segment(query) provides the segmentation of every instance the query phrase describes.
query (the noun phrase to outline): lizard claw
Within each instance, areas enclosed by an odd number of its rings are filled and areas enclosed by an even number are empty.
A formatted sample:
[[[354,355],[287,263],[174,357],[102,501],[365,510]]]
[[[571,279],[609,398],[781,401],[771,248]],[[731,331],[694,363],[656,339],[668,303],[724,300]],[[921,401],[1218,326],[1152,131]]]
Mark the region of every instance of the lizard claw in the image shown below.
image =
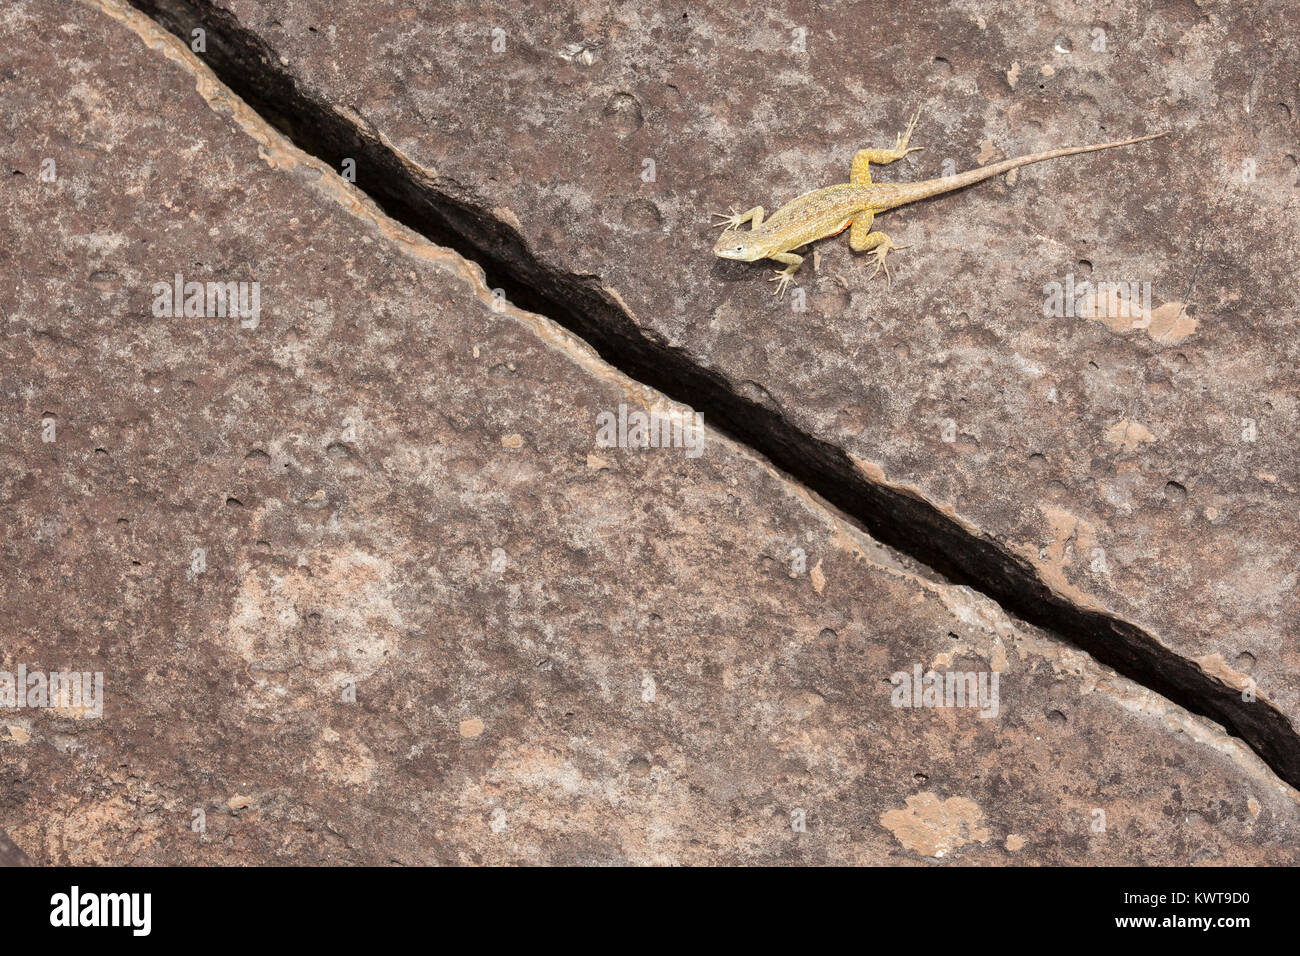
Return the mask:
[[[911,246],[897,246],[887,241],[876,247],[873,251],[876,258],[876,268],[871,275],[873,279],[883,270],[885,274],[887,283],[887,288],[892,288],[892,277],[889,271],[886,261],[886,256],[889,252],[909,248]]]
[[[776,289],[773,294],[779,298],[783,296],[789,285],[796,284],[791,271],[787,269],[785,270],[777,270],[775,275],[768,280],[779,284]]]
[[[712,215],[722,221],[711,224],[716,228],[720,228],[724,231],[738,228],[742,223],[744,217],[740,214],[732,207],[729,215],[720,213]]]
[[[894,152],[901,158],[914,151],[919,151],[924,149],[924,147],[909,147],[908,144],[919,119],[920,110],[918,109],[911,119],[905,132],[896,136],[896,144]]]

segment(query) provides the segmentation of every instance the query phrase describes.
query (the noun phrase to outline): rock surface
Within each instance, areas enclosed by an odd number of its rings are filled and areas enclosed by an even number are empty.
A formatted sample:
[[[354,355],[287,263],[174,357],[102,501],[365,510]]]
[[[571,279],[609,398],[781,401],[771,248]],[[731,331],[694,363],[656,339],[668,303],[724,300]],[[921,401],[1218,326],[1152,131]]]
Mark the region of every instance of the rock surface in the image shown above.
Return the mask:
[[[22,851],[6,834],[0,831],[0,867],[17,867],[30,865],[30,861]]]
[[[103,673],[103,709],[0,709],[0,826],[36,863],[1183,863],[1300,862],[1300,803],[1242,744],[967,591],[935,580],[871,540],[753,454],[705,427],[703,450],[603,448],[595,440],[600,412],[667,406],[660,396],[620,375],[550,322],[501,302],[467,263],[386,219],[328,169],[292,149],[150,22],[111,3],[15,0],[0,19],[0,110],[12,118],[1,197],[0,389],[9,410],[0,439],[1,667]],[[896,707],[894,677],[918,667],[999,679],[997,708]],[[258,317],[159,316],[158,290],[180,272],[188,282],[259,282]]]
[[[724,2],[648,10],[643,5],[431,3],[385,0],[354,7],[321,0],[204,0],[199,6],[233,15],[277,57],[277,69],[401,155],[437,191],[516,231],[544,267],[603,290],[646,332],[726,380],[727,388],[851,454],[870,479],[912,491],[1033,567],[1057,595],[1137,624],[1233,692],[1248,686],[1300,726],[1300,592],[1297,588],[1300,392],[1297,386],[1297,86],[1300,58],[1293,3],[1106,4],[1048,3],[765,5],[759,13]],[[712,259],[709,213],[763,203],[769,212],[805,190],[845,180],[856,148],[888,145],[918,107],[921,152],[876,173],[882,182],[930,178],[1032,151],[1173,130],[1155,144],[1056,161],[880,217],[876,225],[910,248],[891,257],[892,289],[842,239],[822,242],[800,276],[805,299],[772,299],[766,267]],[[1137,283],[1136,317],[1124,317],[1113,295],[1072,294],[1084,282]]]

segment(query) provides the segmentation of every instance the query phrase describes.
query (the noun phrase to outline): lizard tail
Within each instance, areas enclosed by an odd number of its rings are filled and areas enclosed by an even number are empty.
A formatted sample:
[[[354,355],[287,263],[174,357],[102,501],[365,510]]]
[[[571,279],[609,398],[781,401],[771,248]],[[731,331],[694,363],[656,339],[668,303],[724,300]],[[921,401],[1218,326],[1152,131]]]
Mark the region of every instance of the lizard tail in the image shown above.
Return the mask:
[[[964,187],[1030,164],[1061,157],[1135,144],[1168,135],[1168,130],[1131,139],[1079,147],[1064,148],[1010,159],[951,176],[912,184],[900,184],[902,194],[886,208],[892,208]]]

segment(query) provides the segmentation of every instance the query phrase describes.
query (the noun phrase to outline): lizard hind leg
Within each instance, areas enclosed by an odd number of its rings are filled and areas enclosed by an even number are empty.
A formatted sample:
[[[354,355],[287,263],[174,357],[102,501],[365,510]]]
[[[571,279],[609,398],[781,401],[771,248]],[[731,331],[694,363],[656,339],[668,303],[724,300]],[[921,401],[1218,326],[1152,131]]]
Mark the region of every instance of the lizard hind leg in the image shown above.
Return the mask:
[[[909,248],[905,246],[896,246],[887,235],[879,231],[870,231],[874,216],[869,214],[854,220],[850,233],[849,242],[852,249],[857,252],[873,252],[876,259],[876,269],[873,273],[873,277],[883,269],[887,280],[887,284],[892,285],[892,280],[885,259],[889,251]]]
[[[911,152],[924,149],[924,147],[909,147],[909,143],[919,117],[919,109],[911,120],[905,132],[897,135],[895,147],[891,149],[861,149],[853,156],[850,178],[851,183],[868,186],[872,182],[869,169],[869,164],[885,165],[901,159]]]

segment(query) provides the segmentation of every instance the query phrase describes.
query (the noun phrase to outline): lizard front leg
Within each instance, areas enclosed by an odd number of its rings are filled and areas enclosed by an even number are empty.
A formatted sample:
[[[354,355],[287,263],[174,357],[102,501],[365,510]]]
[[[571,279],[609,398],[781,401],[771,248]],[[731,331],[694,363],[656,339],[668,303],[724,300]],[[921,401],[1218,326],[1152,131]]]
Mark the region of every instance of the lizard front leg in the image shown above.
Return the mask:
[[[851,249],[857,252],[875,251],[876,267],[873,277],[883,268],[888,284],[892,285],[892,280],[884,258],[892,250],[907,248],[906,246],[895,246],[887,235],[879,231],[870,231],[875,215],[868,213],[854,220],[850,232],[849,241]]]
[[[908,143],[919,118],[919,109],[910,122],[905,132],[896,136],[896,146],[892,149],[861,149],[855,154],[852,162],[850,180],[853,184],[867,185],[872,183],[869,168],[870,163],[885,165],[904,158],[910,152],[924,149],[924,147],[909,147]]]
[[[777,270],[775,275],[770,280],[778,283],[775,293],[778,297],[783,296],[788,286],[794,282],[793,277],[800,267],[803,261],[803,257],[790,252],[772,254],[766,258],[786,264],[787,268],[783,270]]]
[[[765,213],[763,206],[756,206],[743,213],[738,213],[732,208],[729,215],[723,214],[712,214],[723,221],[712,224],[721,228],[725,231],[729,229],[737,229],[746,222],[751,222],[751,229],[758,229],[763,221]]]

